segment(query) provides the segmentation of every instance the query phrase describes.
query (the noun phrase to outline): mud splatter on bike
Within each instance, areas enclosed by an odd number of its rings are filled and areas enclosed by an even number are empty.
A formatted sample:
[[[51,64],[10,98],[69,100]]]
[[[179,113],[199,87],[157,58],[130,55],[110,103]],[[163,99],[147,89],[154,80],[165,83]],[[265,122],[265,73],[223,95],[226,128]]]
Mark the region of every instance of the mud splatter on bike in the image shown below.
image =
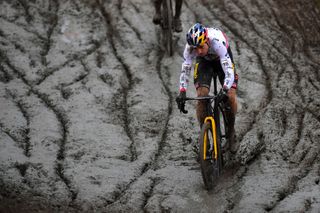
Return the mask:
[[[218,93],[217,91],[216,78],[214,78],[214,96],[196,97],[187,97],[183,100],[187,101],[194,100],[201,101],[205,101],[206,105],[207,115],[201,128],[199,139],[199,158],[201,170],[202,175],[205,187],[209,190],[212,189],[221,173],[223,168],[224,152],[228,145],[227,140],[228,130],[228,126],[227,113],[231,110],[230,106],[228,102],[223,100],[222,90]]]

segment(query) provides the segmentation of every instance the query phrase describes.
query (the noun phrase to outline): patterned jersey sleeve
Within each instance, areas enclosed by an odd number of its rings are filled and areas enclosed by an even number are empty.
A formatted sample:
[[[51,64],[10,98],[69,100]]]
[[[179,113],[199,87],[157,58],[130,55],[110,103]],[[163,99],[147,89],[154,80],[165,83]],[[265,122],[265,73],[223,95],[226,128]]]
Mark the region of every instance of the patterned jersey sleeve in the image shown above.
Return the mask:
[[[180,92],[186,92],[188,87],[190,72],[191,74],[192,61],[195,56],[195,54],[192,48],[187,44],[186,44],[183,55],[184,59],[182,66],[180,77]]]
[[[228,89],[230,89],[233,83],[234,79],[234,70],[232,62],[227,50],[227,48],[224,44],[223,41],[220,40],[219,42],[215,42],[214,47],[214,49],[217,55],[219,56],[221,65],[225,74],[224,85],[222,85]]]

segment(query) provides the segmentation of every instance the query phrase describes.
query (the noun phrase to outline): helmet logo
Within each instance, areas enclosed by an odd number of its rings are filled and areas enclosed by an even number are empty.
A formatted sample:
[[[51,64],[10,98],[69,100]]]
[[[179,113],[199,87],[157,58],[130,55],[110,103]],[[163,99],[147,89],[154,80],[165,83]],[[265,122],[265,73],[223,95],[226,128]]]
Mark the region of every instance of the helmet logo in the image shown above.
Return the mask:
[[[191,45],[196,47],[201,46],[203,46],[207,39],[207,29],[200,24],[198,23],[197,23],[192,27],[191,27],[187,35],[187,42]]]

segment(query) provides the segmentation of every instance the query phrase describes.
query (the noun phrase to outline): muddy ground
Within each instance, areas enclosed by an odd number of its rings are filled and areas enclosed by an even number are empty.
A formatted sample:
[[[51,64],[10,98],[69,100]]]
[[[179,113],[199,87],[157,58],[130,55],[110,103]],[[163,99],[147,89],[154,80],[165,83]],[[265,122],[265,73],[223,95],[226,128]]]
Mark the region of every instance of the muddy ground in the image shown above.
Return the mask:
[[[173,35],[176,43],[174,55],[168,58],[161,45],[161,30],[151,22],[154,12],[153,4],[146,0],[67,0],[0,0],[0,212],[319,212],[320,206],[320,56],[320,2],[316,0],[260,0],[256,1],[246,0],[187,0],[183,2],[181,18],[184,32]],[[239,147],[237,153],[231,156],[217,186],[211,192],[205,191],[196,157],[199,128],[195,116],[194,103],[187,103],[188,115],[180,114],[174,100],[178,93],[178,84],[186,30],[197,21],[207,26],[219,27],[224,30],[230,39],[237,70],[240,76],[238,94],[239,107],[236,122],[237,140]],[[189,96],[195,95],[195,90],[191,82],[188,92]]]

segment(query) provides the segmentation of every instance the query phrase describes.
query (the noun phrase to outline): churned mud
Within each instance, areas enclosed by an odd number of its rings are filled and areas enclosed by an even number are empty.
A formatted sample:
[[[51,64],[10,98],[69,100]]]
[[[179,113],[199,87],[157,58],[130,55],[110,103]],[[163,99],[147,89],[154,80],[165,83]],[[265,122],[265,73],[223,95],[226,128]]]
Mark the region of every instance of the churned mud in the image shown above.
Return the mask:
[[[1,0],[0,6],[0,212],[229,212],[317,212],[320,208],[320,141],[320,4],[318,0],[258,1],[189,0],[183,2],[181,18],[184,32],[174,35],[175,51],[173,57],[168,57],[161,44],[161,29],[152,23],[154,9],[151,1],[141,0],[116,1],[112,0],[71,0],[67,1],[49,0]],[[214,189],[209,192],[204,189],[200,169],[196,159],[199,126],[195,118],[195,103],[187,103],[188,115],[180,114],[175,103],[178,92],[178,84],[186,31],[196,22],[223,29],[229,38],[239,76],[238,101],[239,105],[236,123],[238,150],[236,154],[228,156],[227,166]],[[191,81],[187,95],[194,96],[195,90]]]

